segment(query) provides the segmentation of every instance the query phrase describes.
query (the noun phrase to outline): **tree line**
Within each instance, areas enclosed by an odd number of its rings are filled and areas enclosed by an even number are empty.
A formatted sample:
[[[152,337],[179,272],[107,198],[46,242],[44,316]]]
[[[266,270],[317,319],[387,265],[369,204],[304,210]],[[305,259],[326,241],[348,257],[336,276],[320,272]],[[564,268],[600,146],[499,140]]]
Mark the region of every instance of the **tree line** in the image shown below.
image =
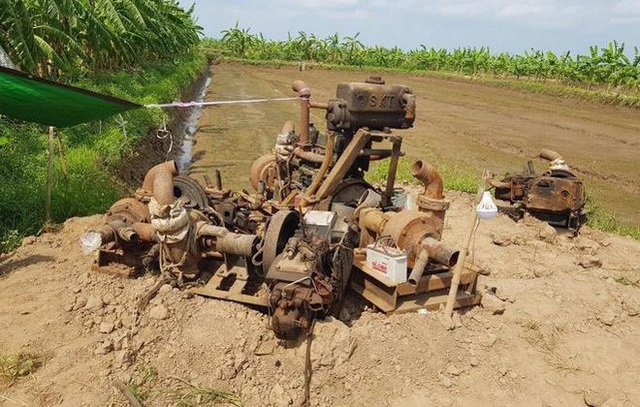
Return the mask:
[[[390,48],[379,46],[367,47],[358,39],[358,35],[340,37],[337,33],[324,38],[301,31],[295,36],[289,35],[285,41],[267,39],[261,34],[250,33],[250,29],[240,27],[236,26],[223,31],[220,39],[205,39],[205,47],[216,49],[224,56],[258,60],[308,61],[342,65],[349,65],[398,69],[455,72],[467,75],[490,75],[520,78],[524,77],[542,80],[556,80],[573,84],[620,86],[635,90],[640,90],[640,50],[635,46],[632,57],[625,52],[625,45],[612,40],[606,47],[591,46],[588,55],[573,55],[569,52],[559,54],[531,49],[520,55],[506,53],[492,54],[488,47],[475,48],[467,47],[450,50],[422,45],[417,49],[405,51],[397,47]]]

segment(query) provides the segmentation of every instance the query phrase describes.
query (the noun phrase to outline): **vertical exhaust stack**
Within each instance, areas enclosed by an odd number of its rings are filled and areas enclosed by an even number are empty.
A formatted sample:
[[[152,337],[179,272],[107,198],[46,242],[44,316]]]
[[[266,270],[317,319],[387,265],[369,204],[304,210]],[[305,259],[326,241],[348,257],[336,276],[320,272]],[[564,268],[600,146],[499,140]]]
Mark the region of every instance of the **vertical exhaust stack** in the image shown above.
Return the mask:
[[[299,96],[301,116],[300,127],[300,138],[299,143],[304,145],[309,143],[309,130],[310,112],[309,114],[310,106],[310,100],[311,94],[310,89],[304,82],[300,80],[295,80],[292,85],[292,89],[297,92]]]

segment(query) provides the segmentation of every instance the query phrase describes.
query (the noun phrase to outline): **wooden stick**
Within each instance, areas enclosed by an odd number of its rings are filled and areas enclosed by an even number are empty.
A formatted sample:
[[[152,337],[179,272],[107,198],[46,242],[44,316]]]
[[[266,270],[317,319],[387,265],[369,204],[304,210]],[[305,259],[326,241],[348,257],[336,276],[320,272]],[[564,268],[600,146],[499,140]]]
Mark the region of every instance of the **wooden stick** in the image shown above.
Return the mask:
[[[46,197],[45,206],[46,222],[50,222],[51,218],[51,198],[52,182],[54,157],[54,127],[50,126],[49,128],[48,141],[48,159],[46,181]]]
[[[475,207],[481,199],[485,189],[487,170],[484,170],[481,181],[478,186],[477,194],[469,221],[467,231],[465,238],[464,244],[460,252],[458,260],[454,269],[447,301],[445,309],[445,313],[446,319],[451,328],[453,326],[452,319],[452,314],[462,273],[470,244],[470,242],[478,220],[478,215]]]
[[[119,380],[115,380],[114,379],[113,384],[122,394],[128,401],[131,407],[142,407],[142,404],[140,402],[127,386],[121,381]]]

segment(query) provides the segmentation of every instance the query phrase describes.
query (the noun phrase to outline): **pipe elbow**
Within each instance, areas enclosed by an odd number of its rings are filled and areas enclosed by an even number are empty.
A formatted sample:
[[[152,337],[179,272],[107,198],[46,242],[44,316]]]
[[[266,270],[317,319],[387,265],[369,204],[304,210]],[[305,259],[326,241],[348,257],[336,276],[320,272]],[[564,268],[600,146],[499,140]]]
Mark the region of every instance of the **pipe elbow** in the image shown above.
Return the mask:
[[[158,164],[150,169],[145,176],[142,187],[142,190],[150,195],[154,193],[154,186],[156,177],[159,172],[165,173],[169,173],[171,175],[171,179],[178,174],[178,170],[177,165],[175,161],[171,160],[163,163]]]
[[[423,195],[424,196],[431,199],[440,200],[444,199],[442,178],[436,167],[421,160],[414,162],[412,169],[412,175],[424,184],[425,188]]]

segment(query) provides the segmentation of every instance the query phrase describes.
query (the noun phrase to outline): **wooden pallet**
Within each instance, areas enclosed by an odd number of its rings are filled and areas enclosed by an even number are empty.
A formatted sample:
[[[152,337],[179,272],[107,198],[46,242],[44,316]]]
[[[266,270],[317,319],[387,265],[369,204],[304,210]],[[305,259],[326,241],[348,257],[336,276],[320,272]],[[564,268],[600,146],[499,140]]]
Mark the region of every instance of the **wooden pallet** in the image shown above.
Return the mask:
[[[421,309],[426,309],[432,311],[437,310],[446,304],[451,283],[452,272],[445,267],[431,269],[421,279],[415,287],[407,283],[395,283],[380,273],[367,266],[365,251],[359,248],[355,254],[353,271],[351,277],[351,288],[385,313],[399,313],[412,312]],[[476,285],[478,272],[474,268],[465,266],[460,281],[460,288],[457,294],[454,308],[460,308],[479,304],[482,297],[476,290]]]

